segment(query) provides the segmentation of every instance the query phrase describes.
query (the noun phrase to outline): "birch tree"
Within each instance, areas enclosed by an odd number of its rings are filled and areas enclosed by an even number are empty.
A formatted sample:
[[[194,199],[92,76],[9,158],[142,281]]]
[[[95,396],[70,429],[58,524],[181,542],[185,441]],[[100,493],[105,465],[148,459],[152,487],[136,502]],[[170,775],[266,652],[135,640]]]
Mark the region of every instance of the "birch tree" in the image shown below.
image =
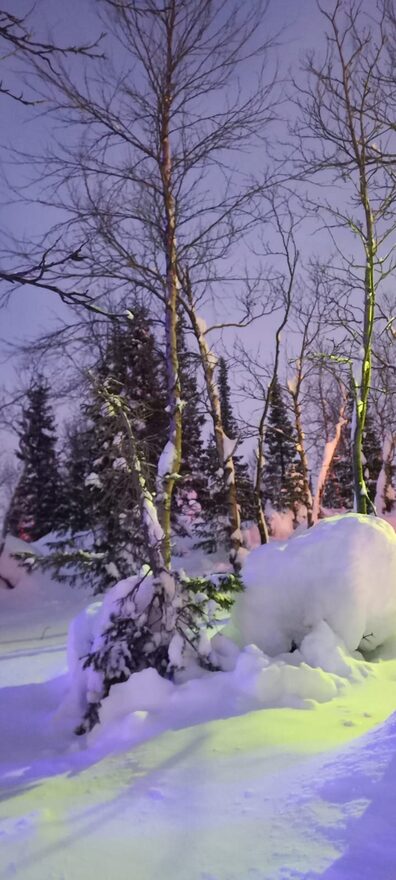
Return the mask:
[[[310,53],[306,66],[308,84],[299,87],[298,106],[304,120],[295,127],[301,150],[302,164],[313,181],[320,184],[324,196],[310,198],[312,207],[322,215],[335,249],[329,279],[339,294],[334,306],[334,322],[345,331],[345,344],[350,350],[355,398],[352,447],[355,505],[357,512],[368,513],[368,501],[362,454],[362,444],[372,377],[372,346],[374,329],[378,318],[378,288],[395,268],[395,224],[393,210],[396,194],[394,167],[396,145],[387,107],[393,96],[385,76],[388,69],[387,10],[389,4],[378,4],[377,8],[366,13],[363,4],[349,0],[336,0],[330,8],[319,5],[326,27],[326,49],[324,55]]]
[[[222,0],[171,0],[165,5],[157,0],[103,0],[102,8],[109,34],[106,59],[75,73],[63,60],[48,70],[40,65],[37,92],[54,115],[72,127],[71,143],[59,143],[45,161],[51,189],[41,202],[62,208],[69,216],[49,236],[53,266],[46,266],[47,282],[57,288],[61,278],[64,295],[78,291],[86,297],[95,285],[98,297],[109,286],[121,295],[133,285],[143,298],[154,299],[163,329],[168,381],[169,436],[159,463],[156,502],[164,536],[162,549],[166,567],[170,567],[171,551],[170,517],[172,497],[180,472],[183,405],[177,349],[177,326],[180,291],[179,273],[187,264],[195,285],[213,285],[227,274],[225,266],[232,246],[252,222],[247,209],[265,186],[265,174],[259,183],[233,165],[233,151],[254,148],[272,116],[272,82],[263,72],[269,41],[261,38],[266,2],[255,0],[247,8]],[[247,89],[241,88],[237,75],[248,68],[255,73]],[[66,260],[59,272],[59,260]]]
[[[296,234],[300,219],[293,214],[290,200],[274,188],[267,198],[267,204],[270,208],[272,239],[271,243],[264,241],[259,252],[261,258],[265,258],[266,294],[267,312],[278,313],[273,334],[273,347],[272,360],[265,360],[260,350],[255,357],[249,348],[241,343],[236,343],[237,359],[242,364],[249,381],[241,387],[244,393],[259,402],[258,424],[250,427],[256,442],[253,484],[253,492],[256,521],[262,545],[269,541],[269,533],[263,503],[263,492],[265,481],[265,448],[268,420],[274,389],[279,379],[283,338],[290,317],[296,282],[299,257],[296,238]]]

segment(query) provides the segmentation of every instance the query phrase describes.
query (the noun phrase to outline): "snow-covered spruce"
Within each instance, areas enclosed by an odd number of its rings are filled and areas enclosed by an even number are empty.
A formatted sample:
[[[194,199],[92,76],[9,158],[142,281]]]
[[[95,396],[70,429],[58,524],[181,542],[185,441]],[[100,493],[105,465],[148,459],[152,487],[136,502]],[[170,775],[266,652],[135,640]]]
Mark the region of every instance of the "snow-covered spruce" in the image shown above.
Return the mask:
[[[396,634],[396,535],[394,529],[383,519],[351,513],[327,518],[310,530],[283,541],[277,541],[254,550],[248,557],[242,571],[242,576],[246,591],[237,599],[229,632],[242,645],[253,643],[271,656],[290,651],[293,646],[299,646],[307,635],[324,621],[343,642],[348,650],[370,652]]]
[[[73,694],[71,700],[77,704],[84,717],[76,732],[80,734],[87,732],[99,721],[99,712],[102,700],[107,697],[112,686],[126,681],[134,674],[150,668],[156,670],[161,677],[172,679],[177,671],[189,666],[216,669],[210,657],[210,643],[206,630],[217,624],[217,613],[221,610],[229,610],[233,602],[233,593],[242,589],[239,579],[233,574],[214,575],[210,578],[188,578],[184,573],[172,574],[164,570],[156,579],[150,572],[122,580],[106,593],[103,603],[96,603],[74,621],[69,632],[68,657]]]

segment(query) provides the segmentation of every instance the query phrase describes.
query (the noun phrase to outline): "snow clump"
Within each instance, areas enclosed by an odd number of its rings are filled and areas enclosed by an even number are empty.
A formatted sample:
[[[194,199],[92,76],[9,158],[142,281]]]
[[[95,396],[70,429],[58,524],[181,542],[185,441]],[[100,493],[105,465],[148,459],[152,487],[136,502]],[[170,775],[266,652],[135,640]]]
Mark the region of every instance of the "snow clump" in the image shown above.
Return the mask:
[[[378,518],[351,513],[331,517],[322,521],[311,529],[285,541],[275,541],[251,551],[241,572],[246,590],[237,599],[229,632],[239,645],[254,644],[271,657],[301,645],[308,635],[323,622],[336,634],[350,653],[358,649],[365,653],[374,650],[396,634],[396,534],[388,523]],[[321,629],[328,639],[328,630]]]

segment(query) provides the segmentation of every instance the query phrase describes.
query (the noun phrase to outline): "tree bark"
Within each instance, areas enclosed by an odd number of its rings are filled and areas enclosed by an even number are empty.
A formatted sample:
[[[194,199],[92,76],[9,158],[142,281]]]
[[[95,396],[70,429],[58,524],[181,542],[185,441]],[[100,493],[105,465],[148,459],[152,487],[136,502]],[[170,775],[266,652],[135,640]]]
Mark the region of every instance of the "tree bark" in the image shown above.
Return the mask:
[[[170,120],[173,97],[172,92],[172,78],[173,44],[175,24],[175,0],[168,7],[166,22],[167,41],[166,83],[162,99],[161,118],[161,157],[160,162],[165,220],[164,242],[166,267],[165,341],[166,347],[166,366],[170,420],[168,440],[159,461],[157,484],[157,500],[160,522],[164,533],[163,542],[163,554],[165,565],[169,570],[171,564],[171,514],[172,496],[181,465],[182,435],[182,405],[177,343],[177,315],[179,292],[179,284],[177,270],[176,215],[172,173],[172,156],[170,136]]]
[[[335,428],[334,437],[326,442],[323,454],[322,462],[317,482],[315,494],[313,501],[312,516],[313,523],[317,522],[319,516],[322,497],[328,474],[330,468],[341,437],[341,430],[345,422],[344,414],[345,410],[345,398],[339,411],[339,419]]]

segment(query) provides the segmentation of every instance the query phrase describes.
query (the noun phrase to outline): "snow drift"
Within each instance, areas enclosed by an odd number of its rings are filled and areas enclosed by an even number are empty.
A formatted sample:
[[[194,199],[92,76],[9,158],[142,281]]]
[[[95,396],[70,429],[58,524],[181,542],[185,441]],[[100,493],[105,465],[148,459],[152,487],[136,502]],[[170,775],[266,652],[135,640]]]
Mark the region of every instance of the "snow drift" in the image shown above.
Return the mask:
[[[26,579],[26,570],[22,564],[15,556],[15,554],[27,552],[27,551],[38,555],[39,551],[34,543],[28,543],[17,537],[11,535],[7,535],[0,554],[0,587],[5,586],[12,588],[19,586],[22,581]]]
[[[300,646],[304,638],[324,620],[349,651],[370,652],[396,634],[396,534],[390,525],[382,519],[351,513],[331,517],[322,521],[313,528],[286,541],[270,543],[251,552],[244,565],[242,575],[246,590],[237,600],[229,633],[242,645],[253,643],[271,656],[290,651],[293,645]]]
[[[209,658],[218,672],[207,672],[194,662],[178,674],[173,682],[162,679],[154,669],[144,669],[131,675],[127,681],[114,684],[99,705],[99,723],[88,736],[92,742],[105,738],[133,742],[154,735],[160,730],[270,707],[306,707],[332,700],[346,688],[374,674],[373,666],[364,661],[356,649],[372,650],[396,634],[396,534],[385,521],[353,514],[333,517],[286,541],[274,542],[251,552],[242,570],[246,591],[237,600],[231,625],[208,641]],[[80,715],[90,701],[100,699],[101,685],[100,674],[91,668],[83,669],[83,658],[101,638],[116,604],[129,593],[134,579],[118,583],[104,598],[75,619],[70,629],[68,651],[70,689],[62,710]],[[143,610],[150,598],[151,578],[147,578],[133,600]]]

